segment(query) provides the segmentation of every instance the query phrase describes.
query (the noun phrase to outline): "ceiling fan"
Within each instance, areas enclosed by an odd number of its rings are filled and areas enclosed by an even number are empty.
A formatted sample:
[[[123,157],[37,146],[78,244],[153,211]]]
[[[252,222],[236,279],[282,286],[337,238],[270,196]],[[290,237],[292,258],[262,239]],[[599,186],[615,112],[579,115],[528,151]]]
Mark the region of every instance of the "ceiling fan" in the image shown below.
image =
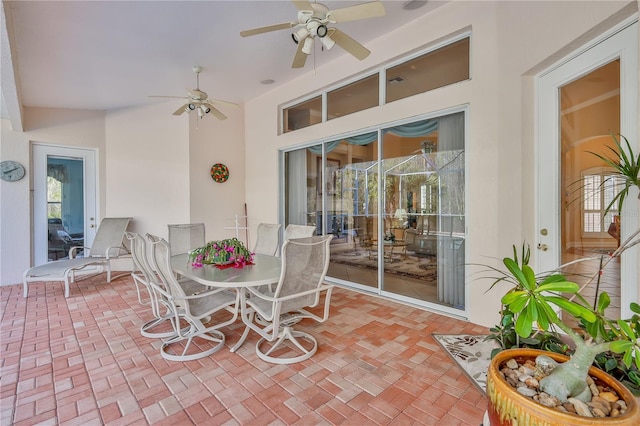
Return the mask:
[[[191,69],[196,73],[197,84],[195,89],[188,91],[186,96],[150,96],[148,97],[169,98],[174,98],[185,99],[187,102],[175,111],[172,115],[180,115],[185,112],[190,112],[196,110],[199,117],[201,118],[210,113],[222,121],[228,118],[220,111],[211,104],[220,104],[232,106],[238,106],[237,104],[226,101],[214,99],[209,99],[207,93],[199,89],[199,74],[204,69],[200,66],[195,66]]]
[[[315,37],[319,38],[325,48],[329,50],[336,44],[360,60],[365,59],[371,52],[361,44],[337,28],[329,27],[327,25],[375,17],[384,16],[386,12],[382,3],[378,1],[369,2],[333,10],[320,3],[311,3],[306,0],[292,0],[293,5],[298,9],[297,21],[278,24],[242,31],[240,35],[244,37],[285,29],[296,29],[292,35],[293,40],[298,46],[291,68],[300,68],[304,66],[307,56],[311,54]]]

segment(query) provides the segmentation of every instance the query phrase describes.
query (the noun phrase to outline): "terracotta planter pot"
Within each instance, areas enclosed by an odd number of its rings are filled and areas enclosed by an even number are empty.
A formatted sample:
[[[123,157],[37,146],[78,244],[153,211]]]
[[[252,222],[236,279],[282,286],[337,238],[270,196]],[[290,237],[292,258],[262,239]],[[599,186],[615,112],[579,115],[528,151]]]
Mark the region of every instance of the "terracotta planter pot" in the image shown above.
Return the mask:
[[[612,377],[598,368],[591,367],[589,374],[607,386],[615,390],[626,403],[628,408],[624,415],[613,418],[589,418],[561,412],[542,405],[520,394],[499,375],[500,366],[508,360],[513,358],[520,362],[544,354],[559,362],[565,362],[569,357],[558,354],[532,349],[512,349],[500,352],[491,362],[487,375],[488,416],[491,426],[504,425],[598,425],[612,426],[631,425],[636,426],[640,424],[640,414],[638,404],[636,399],[627,388]]]

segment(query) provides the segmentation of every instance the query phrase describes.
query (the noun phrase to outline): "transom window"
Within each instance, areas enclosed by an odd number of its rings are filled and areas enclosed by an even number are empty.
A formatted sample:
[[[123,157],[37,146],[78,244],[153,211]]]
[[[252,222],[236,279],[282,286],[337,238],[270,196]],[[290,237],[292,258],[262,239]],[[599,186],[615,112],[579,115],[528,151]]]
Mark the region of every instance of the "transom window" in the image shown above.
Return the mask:
[[[470,36],[467,34],[436,48],[432,48],[418,56],[414,55],[402,61],[391,64],[363,77],[354,79],[325,91],[326,96],[315,94],[301,102],[282,108],[282,134],[343,116],[466,80],[470,79]],[[380,82],[386,75],[386,81]],[[327,112],[323,118],[323,111]]]

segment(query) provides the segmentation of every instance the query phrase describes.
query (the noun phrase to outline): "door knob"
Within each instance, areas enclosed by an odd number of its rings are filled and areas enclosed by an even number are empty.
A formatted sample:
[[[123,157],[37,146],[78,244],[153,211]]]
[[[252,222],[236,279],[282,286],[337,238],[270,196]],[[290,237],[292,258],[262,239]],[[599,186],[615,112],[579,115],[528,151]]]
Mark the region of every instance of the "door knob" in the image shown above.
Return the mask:
[[[547,251],[548,250],[548,246],[545,244],[540,244],[540,242],[537,246],[538,249],[543,251]]]

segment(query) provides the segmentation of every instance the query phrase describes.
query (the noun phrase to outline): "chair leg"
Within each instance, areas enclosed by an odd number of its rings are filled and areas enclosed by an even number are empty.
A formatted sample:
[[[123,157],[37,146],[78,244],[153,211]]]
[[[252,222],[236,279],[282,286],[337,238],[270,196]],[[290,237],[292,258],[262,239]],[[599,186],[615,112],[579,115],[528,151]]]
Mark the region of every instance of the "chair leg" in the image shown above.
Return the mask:
[[[168,315],[163,317],[155,318],[147,322],[141,326],[140,330],[142,337],[153,338],[158,338],[162,339],[171,337],[176,336],[176,333],[172,326],[168,331],[162,331],[156,332],[152,330],[159,326],[172,320],[172,315]],[[188,330],[184,330],[185,332]]]
[[[256,345],[256,353],[259,358],[267,362],[278,364],[291,364],[303,361],[312,357],[316,352],[318,347],[317,340],[311,335],[301,331],[297,331],[289,326],[284,326],[280,331],[277,341],[269,348],[264,353],[261,349],[262,344],[268,341],[264,338],[260,339]],[[294,346],[297,347],[302,354],[298,356],[288,357],[279,357],[271,356],[271,353],[282,346],[287,340],[291,341]],[[312,347],[309,349],[305,348],[300,342],[300,338],[306,340],[312,343]]]
[[[199,359],[210,355],[218,351],[224,346],[225,340],[225,335],[216,329],[206,329],[200,321],[196,323],[191,323],[190,326],[183,329],[173,337],[164,340],[160,350],[162,358],[172,361],[189,361]],[[196,353],[188,354],[187,353],[193,341],[197,337],[211,342],[216,343],[213,347],[205,350],[201,350]],[[184,341],[184,347],[181,354],[177,354],[169,349],[177,344],[182,344]]]

